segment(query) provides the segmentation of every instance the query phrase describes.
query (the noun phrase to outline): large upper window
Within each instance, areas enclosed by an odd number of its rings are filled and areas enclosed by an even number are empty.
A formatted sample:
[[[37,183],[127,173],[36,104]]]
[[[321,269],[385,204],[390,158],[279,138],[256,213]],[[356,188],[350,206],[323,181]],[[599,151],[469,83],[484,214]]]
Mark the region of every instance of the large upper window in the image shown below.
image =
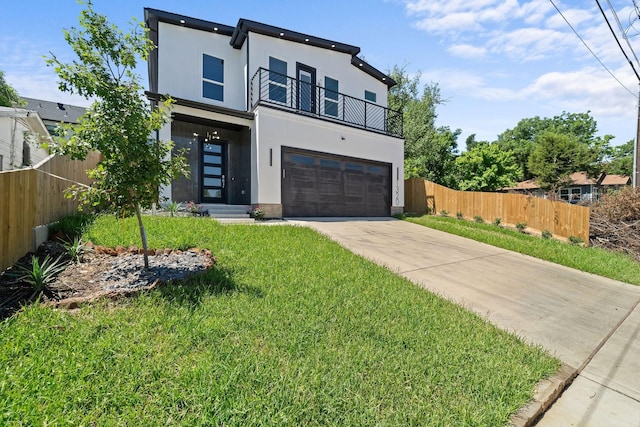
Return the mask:
[[[325,114],[337,117],[338,115],[338,96],[339,84],[338,80],[325,76],[325,83],[324,81],[325,91],[324,110]]]
[[[269,100],[282,103],[287,103],[287,62],[281,60],[273,57],[269,57]]]
[[[224,60],[209,55],[203,54],[203,68],[202,73],[203,77],[202,88],[202,97],[219,101],[224,101]]]

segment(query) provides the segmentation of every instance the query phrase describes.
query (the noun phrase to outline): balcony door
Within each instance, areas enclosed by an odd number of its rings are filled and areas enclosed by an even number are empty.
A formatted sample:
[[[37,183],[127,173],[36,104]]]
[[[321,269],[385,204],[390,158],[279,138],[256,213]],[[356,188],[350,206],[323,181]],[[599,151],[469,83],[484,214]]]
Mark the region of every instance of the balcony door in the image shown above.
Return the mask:
[[[315,97],[316,89],[316,69],[312,67],[299,63],[296,64],[297,74],[297,110],[314,113],[316,112],[316,95]]]
[[[202,175],[201,186],[202,192],[201,196],[202,202],[209,203],[226,203],[226,144],[220,141],[216,142],[206,141],[202,143]]]

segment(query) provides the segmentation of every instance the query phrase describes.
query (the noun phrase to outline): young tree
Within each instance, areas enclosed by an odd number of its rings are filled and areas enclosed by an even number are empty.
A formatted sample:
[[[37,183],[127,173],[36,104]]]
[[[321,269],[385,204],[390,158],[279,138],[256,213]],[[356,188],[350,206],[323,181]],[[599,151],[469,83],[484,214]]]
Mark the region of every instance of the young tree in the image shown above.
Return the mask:
[[[528,165],[529,169],[542,189],[551,190],[570,183],[568,178],[572,172],[585,171],[591,175],[596,174],[597,160],[597,154],[587,146],[578,142],[577,138],[567,135],[550,132],[546,132],[538,136],[536,146],[530,155]]]
[[[21,105],[21,99],[16,91],[5,79],[3,71],[0,70],[0,107],[13,107]]]
[[[500,188],[511,186],[520,178],[521,171],[512,152],[503,150],[496,144],[489,144],[485,142],[474,143],[473,147],[464,153],[456,159],[456,165],[460,179],[459,186],[460,190],[481,191],[494,191]]]
[[[167,111],[173,102],[169,98],[159,107],[151,107],[145,99],[139,77],[134,72],[138,57],[145,61],[154,46],[147,36],[147,29],[137,22],[126,35],[116,26],[108,22],[106,17],[95,12],[89,0],[79,19],[80,29],[74,27],[64,31],[65,38],[79,59],[70,63],[63,63],[54,55],[47,59],[48,65],[53,66],[60,79],[59,86],[61,90],[96,99],[75,127],[65,126],[61,136],[55,139],[53,151],[76,159],[84,159],[90,151],[97,150],[102,154],[102,159],[95,168],[86,173],[95,181],[90,187],[72,187],[69,193],[84,202],[94,205],[107,205],[122,215],[136,214],[138,221],[144,253],[145,268],[149,268],[146,233],[140,212],[159,200],[159,186],[169,184],[172,180],[187,172],[185,159],[181,152],[170,155],[173,143],[154,140],[151,136],[170,120]]]

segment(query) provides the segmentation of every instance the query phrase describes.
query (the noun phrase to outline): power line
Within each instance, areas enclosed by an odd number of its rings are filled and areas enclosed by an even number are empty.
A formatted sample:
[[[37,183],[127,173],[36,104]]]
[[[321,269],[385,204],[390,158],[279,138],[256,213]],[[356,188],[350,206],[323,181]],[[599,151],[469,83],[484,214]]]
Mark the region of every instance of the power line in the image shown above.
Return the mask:
[[[640,65],[640,61],[639,61],[637,56],[623,28],[617,13],[613,7],[610,0],[607,0],[607,3],[617,23],[619,31],[622,33],[625,40],[629,49],[633,55],[634,59],[635,57],[636,64]],[[635,72],[635,67],[634,70]]]
[[[633,64],[629,58],[626,52],[623,48],[619,40],[608,19],[603,9],[600,4],[599,0],[596,0],[596,4],[598,5],[600,11],[604,18],[607,25],[620,49],[627,60],[638,80],[640,83],[640,76],[636,70]]]
[[[602,61],[595,53],[587,44],[585,40],[581,37],[575,29],[556,5],[553,0],[549,0],[556,10],[564,20],[574,33],[580,40],[583,44],[596,59],[607,72],[628,92],[637,99],[637,95],[626,87],[613,73]]]

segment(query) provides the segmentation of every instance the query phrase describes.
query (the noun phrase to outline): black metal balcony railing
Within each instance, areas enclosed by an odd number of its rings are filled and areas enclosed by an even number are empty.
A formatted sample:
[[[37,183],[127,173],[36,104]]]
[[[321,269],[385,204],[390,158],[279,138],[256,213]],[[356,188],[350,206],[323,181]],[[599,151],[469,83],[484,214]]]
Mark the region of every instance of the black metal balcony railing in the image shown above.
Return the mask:
[[[403,137],[403,119],[402,112],[386,108],[371,102],[353,97],[321,87],[313,83],[300,80],[260,67],[251,79],[251,104],[252,108],[259,104],[266,104],[285,109],[299,114],[310,115],[397,137]]]

